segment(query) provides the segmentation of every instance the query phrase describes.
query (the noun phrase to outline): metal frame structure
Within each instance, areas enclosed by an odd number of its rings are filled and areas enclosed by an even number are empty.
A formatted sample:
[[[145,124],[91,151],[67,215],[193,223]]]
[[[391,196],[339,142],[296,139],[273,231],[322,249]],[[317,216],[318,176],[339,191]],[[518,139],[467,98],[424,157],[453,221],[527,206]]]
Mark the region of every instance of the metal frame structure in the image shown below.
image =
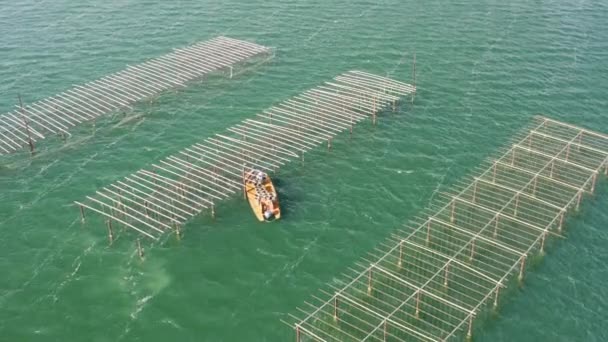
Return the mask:
[[[295,329],[297,342],[306,341],[450,341],[472,336],[474,318],[480,316],[488,306],[497,307],[501,291],[516,278],[523,280],[527,260],[536,253],[543,253],[548,236],[561,236],[566,213],[578,209],[584,194],[593,194],[599,175],[608,174],[608,135],[602,134],[540,116],[495,158],[485,163],[473,177],[459,184],[436,205],[432,205],[422,217],[413,221],[409,227],[394,234],[343,276],[343,286],[329,285],[330,291],[322,290],[322,297],[314,296],[312,301],[285,322]]]
[[[157,95],[168,89],[185,86],[187,82],[198,79],[212,72],[228,68],[231,79],[233,74],[233,65],[244,62],[253,57],[271,52],[270,48],[244,41],[221,36],[213,39],[175,50],[168,54],[137,65],[131,65],[121,71],[83,85],[76,85],[71,89],[49,98],[38,101],[26,106],[21,103],[15,110],[0,116],[0,155],[13,153],[28,145],[32,153],[36,142],[45,138],[49,134],[70,135],[69,130],[80,123],[94,120],[101,116],[118,110],[130,108],[132,104]]]
[[[236,193],[245,193],[244,178],[247,171],[254,168],[268,172],[274,171],[291,160],[303,158],[306,151],[326,142],[329,150],[334,136],[346,130],[352,131],[354,125],[370,116],[375,125],[378,112],[390,106],[394,111],[401,96],[414,95],[415,87],[411,85],[361,71],[349,71],[327,82],[268,109],[251,119],[247,119],[229,129],[224,133],[208,138],[106,187],[98,190],[94,196],[87,196],[86,201],[75,202],[80,208],[83,221],[87,210],[106,217],[110,242],[114,238],[112,223],[119,223],[138,232],[145,237],[157,239],[167,231],[174,231],[179,234],[181,226],[191,218],[208,209],[214,217],[216,204]]]

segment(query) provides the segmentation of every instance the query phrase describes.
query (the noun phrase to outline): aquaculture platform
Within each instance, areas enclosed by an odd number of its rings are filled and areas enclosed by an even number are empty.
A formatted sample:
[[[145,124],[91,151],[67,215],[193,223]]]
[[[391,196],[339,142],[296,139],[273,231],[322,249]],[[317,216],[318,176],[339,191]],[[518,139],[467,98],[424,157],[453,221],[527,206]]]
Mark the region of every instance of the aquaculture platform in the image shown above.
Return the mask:
[[[305,152],[325,143],[331,149],[332,138],[341,132],[351,129],[357,123],[370,117],[375,124],[377,114],[385,108],[394,109],[402,96],[415,94],[415,86],[361,71],[349,71],[325,83],[270,108],[250,119],[246,119],[222,133],[208,138],[106,187],[98,190],[94,196],[87,196],[86,201],[75,202],[80,208],[83,221],[87,210],[106,217],[110,240],[114,235],[112,225],[118,223],[152,239],[156,239],[169,230],[179,234],[180,227],[191,218],[208,209],[214,216],[217,203],[236,194],[245,194],[244,174],[252,169],[273,172],[291,160],[303,158]]]
[[[168,54],[137,65],[132,65],[121,71],[102,78],[73,88],[49,98],[24,106],[20,104],[14,111],[0,115],[0,155],[13,153],[27,146],[33,152],[36,144],[50,134],[69,136],[69,129],[84,122],[92,121],[106,114],[129,108],[132,104],[155,96],[168,89],[183,86],[188,82],[198,79],[212,72],[228,68],[231,78],[234,65],[245,61],[255,56],[269,53],[269,48],[245,41],[224,37],[218,37],[207,41],[201,42],[188,47],[177,49]]]
[[[330,285],[286,321],[295,331],[295,341],[442,341],[461,340],[472,335],[474,319],[488,307],[497,306],[501,292],[515,276],[524,277],[527,261],[534,254],[544,252],[546,238],[560,236],[567,213],[578,209],[584,195],[593,193],[600,176],[608,173],[608,135],[595,132],[547,118],[539,118],[515,138],[499,156],[486,162],[474,176],[455,187],[438,205],[429,207],[427,212],[381,244],[371,255],[360,260],[342,279],[343,286]]]

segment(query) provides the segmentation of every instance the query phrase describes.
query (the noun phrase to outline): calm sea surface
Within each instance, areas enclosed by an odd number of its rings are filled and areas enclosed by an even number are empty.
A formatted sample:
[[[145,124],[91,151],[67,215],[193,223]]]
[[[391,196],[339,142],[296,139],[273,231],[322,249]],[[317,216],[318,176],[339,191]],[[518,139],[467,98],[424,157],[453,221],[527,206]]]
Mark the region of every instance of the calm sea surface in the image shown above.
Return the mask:
[[[57,138],[47,139],[34,159],[25,153],[0,160],[0,341],[293,341],[295,335],[279,321],[354,262],[427,205],[440,190],[456,182],[505,143],[537,113],[608,133],[608,4],[604,1],[436,1],[389,0],[367,1],[327,0],[284,1],[208,0],[201,1],[69,0],[37,1],[0,1],[0,113],[12,110],[20,93],[26,102],[35,101],[179,47],[222,34],[275,47],[276,59],[230,80],[218,77],[142,104],[126,115],[79,127],[65,145]],[[345,134],[336,139],[332,153],[321,147],[307,155],[305,164],[291,163],[276,176],[286,216],[275,224],[257,224],[247,204],[239,197],[220,205],[216,222],[203,214],[188,224],[181,242],[170,236],[154,246],[147,245],[144,263],[135,254],[133,235],[124,234],[109,248],[103,221],[93,217],[81,226],[78,211],[71,203],[132,172],[349,69],[361,69],[410,82],[412,52],[416,52],[419,91],[414,108],[405,105],[399,113],[383,115],[375,128],[367,121],[356,127],[352,141]],[[474,341],[608,341],[608,182],[605,178],[594,197],[587,198],[581,212],[569,220],[566,240],[554,241],[545,257],[528,273],[524,286],[503,299],[499,313],[476,328]]]

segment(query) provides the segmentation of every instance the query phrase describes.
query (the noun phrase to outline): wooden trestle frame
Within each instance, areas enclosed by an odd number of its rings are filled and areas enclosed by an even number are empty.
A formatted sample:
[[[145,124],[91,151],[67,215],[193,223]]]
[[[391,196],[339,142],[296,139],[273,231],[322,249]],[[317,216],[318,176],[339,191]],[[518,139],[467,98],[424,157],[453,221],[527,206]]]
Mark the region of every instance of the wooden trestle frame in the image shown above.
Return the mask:
[[[50,134],[57,134],[63,136],[70,136],[69,129],[84,122],[92,121],[103,115],[120,110],[127,109],[134,103],[153,97],[168,89],[185,86],[187,82],[198,79],[212,72],[228,68],[229,76],[233,76],[233,65],[243,62],[257,55],[268,54],[271,50],[267,47],[244,41],[221,36],[213,39],[175,50],[168,54],[137,65],[132,65],[121,71],[83,85],[76,85],[71,89],[49,98],[24,106],[19,98],[20,104],[14,111],[0,115],[0,155],[12,153],[26,146],[33,152],[35,143]]]
[[[578,210],[583,196],[594,192],[599,177],[608,173],[608,136],[541,116],[525,130],[496,158],[486,162],[475,176],[458,185],[437,205],[432,205],[424,215],[413,222],[409,227],[394,234],[344,275],[343,287],[329,286],[330,290],[317,297],[285,322],[295,329],[296,341],[450,341],[472,336],[474,319],[488,306],[497,307],[501,292],[517,274],[520,282],[524,276],[527,260],[536,253],[544,253],[546,239],[550,236],[561,236],[566,214],[572,210]]]
[[[375,124],[378,112],[388,107],[395,109],[400,96],[413,95],[415,91],[414,86],[361,71],[351,71],[266,110],[255,118],[245,120],[222,133],[206,139],[187,148],[98,191],[94,196],[87,196],[86,201],[76,202],[80,209],[83,222],[85,218],[85,209],[100,214],[107,219],[108,231],[111,241],[114,235],[111,222],[117,222],[136,231],[149,238],[158,239],[165,231],[175,231],[178,235],[181,225],[204,210],[209,210],[214,217],[216,204],[236,193],[244,193],[244,173],[253,168],[270,172],[275,171],[289,161],[304,157],[304,152],[326,142],[329,149],[333,137],[344,130],[351,130],[355,124],[370,116]]]

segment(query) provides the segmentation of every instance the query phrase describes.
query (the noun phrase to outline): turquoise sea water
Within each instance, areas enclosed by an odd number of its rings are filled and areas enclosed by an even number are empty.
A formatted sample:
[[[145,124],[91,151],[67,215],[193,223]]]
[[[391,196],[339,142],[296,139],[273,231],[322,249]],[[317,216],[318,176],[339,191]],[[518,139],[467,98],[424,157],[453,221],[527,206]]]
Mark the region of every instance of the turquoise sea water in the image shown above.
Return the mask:
[[[412,1],[408,0],[200,1],[1,1],[0,10],[0,112],[11,111],[20,93],[28,103],[185,45],[222,34],[275,47],[275,60],[231,79],[214,78],[137,106],[133,112],[76,129],[66,144],[51,137],[33,159],[25,153],[0,160],[0,341],[294,341],[294,333],[279,321],[315,293],[429,203],[442,188],[450,186],[497,150],[537,113],[608,133],[608,3],[599,1]],[[418,93],[414,107],[404,106],[399,113],[382,115],[376,128],[366,121],[356,128],[351,141],[347,134],[336,139],[332,153],[321,147],[306,157],[305,164],[291,163],[275,176],[286,216],[275,224],[257,224],[241,197],[219,205],[216,221],[203,214],[188,224],[181,242],[170,236],[162,243],[147,247],[144,263],[135,254],[133,235],[124,234],[109,248],[102,220],[93,217],[81,226],[78,211],[71,203],[144,166],[345,71],[358,68],[410,82],[412,53],[416,51]],[[503,299],[499,313],[476,327],[474,341],[608,341],[608,182],[604,178],[595,196],[586,200],[580,213],[569,219],[566,240],[554,241],[545,257],[528,272],[524,286]]]

